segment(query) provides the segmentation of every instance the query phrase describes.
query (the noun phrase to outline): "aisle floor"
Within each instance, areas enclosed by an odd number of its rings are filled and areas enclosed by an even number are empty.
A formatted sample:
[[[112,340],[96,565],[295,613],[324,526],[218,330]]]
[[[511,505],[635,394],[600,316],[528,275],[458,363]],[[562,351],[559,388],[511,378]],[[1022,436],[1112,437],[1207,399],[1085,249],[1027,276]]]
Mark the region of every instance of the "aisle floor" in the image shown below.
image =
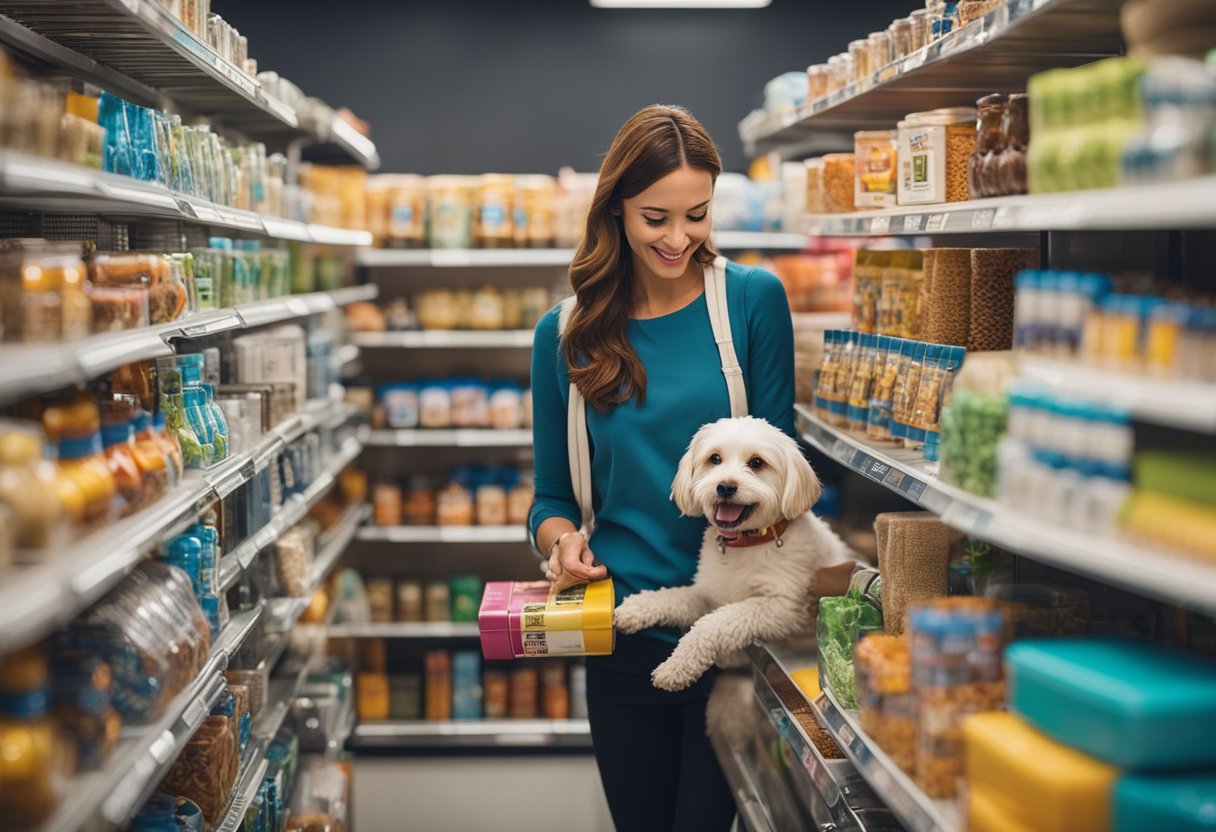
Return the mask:
[[[554,757],[379,758],[355,758],[352,801],[353,827],[358,832],[479,832],[614,832],[592,756],[558,756]]]

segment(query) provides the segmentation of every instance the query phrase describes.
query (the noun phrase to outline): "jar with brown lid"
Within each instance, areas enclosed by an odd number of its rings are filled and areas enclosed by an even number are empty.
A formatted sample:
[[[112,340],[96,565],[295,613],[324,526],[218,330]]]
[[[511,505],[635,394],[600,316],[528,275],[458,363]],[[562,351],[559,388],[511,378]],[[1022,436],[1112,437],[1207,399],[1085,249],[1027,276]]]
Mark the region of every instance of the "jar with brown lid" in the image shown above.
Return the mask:
[[[1007,98],[1004,94],[996,93],[983,97],[977,101],[978,116],[976,146],[968,161],[968,185],[972,199],[998,195],[1002,192],[996,175],[998,160],[1005,146],[1003,122]]]
[[[996,178],[999,182],[1002,195],[1023,194],[1027,193],[1027,178],[1026,157],[1030,134],[1030,127],[1028,115],[1028,96],[1024,94],[1014,94],[1009,97],[1004,116],[1004,128],[1005,146],[998,161]]]

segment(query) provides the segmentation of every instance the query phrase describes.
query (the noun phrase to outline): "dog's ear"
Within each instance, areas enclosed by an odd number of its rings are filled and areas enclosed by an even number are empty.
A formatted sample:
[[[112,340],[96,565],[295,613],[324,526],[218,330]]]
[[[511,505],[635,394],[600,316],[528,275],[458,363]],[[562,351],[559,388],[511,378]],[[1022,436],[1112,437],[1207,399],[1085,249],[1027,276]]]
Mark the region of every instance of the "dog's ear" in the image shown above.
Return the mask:
[[[696,503],[693,491],[694,472],[700,452],[700,431],[694,436],[680,462],[673,482],[670,497],[675,503],[683,516],[696,516],[702,513],[701,507]]]
[[[781,503],[782,514],[787,519],[793,519],[809,510],[819,499],[821,492],[821,486],[818,478],[809,462],[803,457],[796,443],[792,439],[782,443],[785,469],[785,480]]]

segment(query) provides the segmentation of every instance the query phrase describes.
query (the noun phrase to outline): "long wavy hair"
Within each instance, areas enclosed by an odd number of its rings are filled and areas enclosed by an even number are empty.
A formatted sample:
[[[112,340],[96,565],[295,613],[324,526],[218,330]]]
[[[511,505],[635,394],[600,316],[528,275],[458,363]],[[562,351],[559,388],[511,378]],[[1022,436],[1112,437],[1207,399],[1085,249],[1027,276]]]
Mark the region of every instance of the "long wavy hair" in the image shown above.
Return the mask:
[[[651,105],[635,114],[621,127],[604,158],[583,236],[569,270],[570,282],[578,303],[564,333],[564,347],[569,376],[587,402],[602,413],[637,396],[638,404],[644,404],[646,391],[646,369],[626,336],[633,291],[632,256],[625,237],[621,208],[623,200],[633,198],[670,173],[684,166],[709,172],[715,184],[722,169],[719,153],[705,129],[687,110],[675,106]],[[692,255],[702,265],[711,263],[717,254],[706,240]]]

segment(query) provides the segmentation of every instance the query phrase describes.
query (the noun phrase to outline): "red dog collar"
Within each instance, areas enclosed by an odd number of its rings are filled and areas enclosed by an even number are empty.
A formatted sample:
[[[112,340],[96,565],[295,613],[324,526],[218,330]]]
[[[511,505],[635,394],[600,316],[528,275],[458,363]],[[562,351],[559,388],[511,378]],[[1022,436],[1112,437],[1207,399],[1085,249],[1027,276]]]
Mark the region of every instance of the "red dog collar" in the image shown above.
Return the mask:
[[[776,525],[757,530],[740,530],[734,538],[728,538],[719,533],[717,540],[720,548],[740,548],[761,545],[776,540],[778,548],[783,545],[782,537],[789,525],[789,520],[784,519]]]

